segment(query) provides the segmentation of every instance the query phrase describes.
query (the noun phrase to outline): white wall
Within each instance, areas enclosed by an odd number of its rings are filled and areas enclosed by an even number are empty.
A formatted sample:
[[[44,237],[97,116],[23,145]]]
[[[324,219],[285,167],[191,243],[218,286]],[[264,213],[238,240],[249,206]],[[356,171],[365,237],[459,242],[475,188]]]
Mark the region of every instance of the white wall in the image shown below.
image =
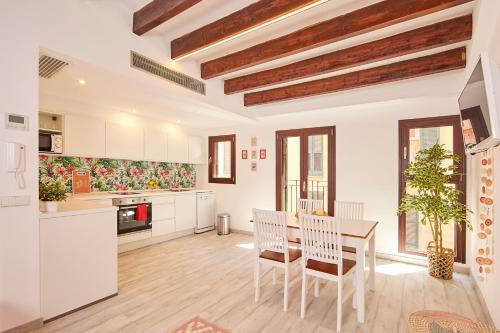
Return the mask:
[[[377,251],[397,255],[398,247],[398,218],[396,213],[398,204],[398,120],[458,114],[457,97],[450,97],[397,101],[360,106],[267,118],[258,122],[253,126],[212,131],[209,135],[236,134],[237,162],[236,185],[216,184],[206,184],[207,169],[199,171],[199,184],[216,190],[218,211],[231,213],[233,229],[252,231],[250,222],[252,208],[275,209],[275,130],[327,126],[336,126],[336,191],[338,200],[364,201],[366,218],[380,221],[377,233]],[[250,139],[253,135],[258,138],[258,149],[264,148],[268,151],[266,160],[257,160],[257,172],[250,171],[250,160],[241,160],[241,149],[250,149]]]
[[[37,135],[35,129],[37,125],[37,94],[38,88],[37,79],[38,67],[37,63],[38,51],[37,46],[29,37],[21,42],[18,36],[31,36],[34,28],[15,22],[15,18],[23,17],[24,13],[23,9],[9,11],[2,8],[0,12],[0,43],[4,52],[0,52],[0,70],[3,74],[0,84],[0,156],[0,196],[13,195],[29,195],[31,199],[30,207],[8,208],[0,208],[0,331],[36,319],[40,317],[39,274],[38,207],[37,184],[38,175]],[[24,190],[18,190],[12,174],[6,174],[4,159],[4,142],[21,142],[27,145],[27,168],[25,176],[28,187]],[[27,132],[5,130],[5,111],[29,116],[31,130]],[[14,29],[17,33],[13,36]]]
[[[500,1],[494,0],[479,0],[474,11],[474,31],[473,42],[468,52],[469,61],[466,69],[467,73],[471,73],[474,69],[475,62],[480,52],[484,51],[488,52],[495,61],[500,65]],[[493,250],[495,254],[493,272],[486,281],[482,282],[478,280],[478,267],[472,259],[471,273],[477,284],[492,319],[497,328],[500,329],[500,244],[500,229],[498,225],[500,221],[500,184],[500,147],[494,148],[494,169],[496,173],[494,183],[495,189],[494,200],[495,204],[494,217],[495,223],[493,229],[493,233],[496,239]],[[479,194],[479,176],[480,156],[469,157],[468,166],[468,202],[472,209],[476,213],[472,215],[472,224],[477,228],[479,225],[478,209],[477,202]],[[477,229],[469,238],[471,243],[470,250],[467,257],[474,259],[477,253],[476,235]]]
[[[3,150],[0,154],[0,195],[30,195],[32,203],[29,207],[11,208],[0,208],[0,332],[40,317],[37,182],[37,132],[36,128],[38,107],[38,53],[40,48],[46,48],[123,74],[147,85],[149,78],[129,69],[129,51],[134,50],[154,59],[165,59],[168,52],[168,43],[160,36],[137,37],[130,31],[132,16],[129,8],[122,7],[121,1],[16,0],[2,2],[0,13],[0,41],[2,48],[0,55],[0,71],[3,75],[0,81],[0,142],[17,141],[27,144],[27,169],[25,174],[28,186],[26,190],[18,190],[12,176],[5,173],[3,162]],[[237,132],[238,151],[249,148],[250,136],[259,136],[259,147],[268,149],[268,160],[258,162],[258,171],[251,174],[249,162],[238,159],[237,185],[212,186],[218,190],[219,211],[227,211],[232,214],[234,227],[249,230],[248,220],[253,206],[274,208],[274,200],[274,171],[274,130],[280,128],[323,126],[330,124],[337,126],[337,197],[342,200],[357,199],[367,201],[367,217],[381,219],[378,248],[382,252],[394,252],[397,248],[397,219],[395,212],[397,205],[397,119],[456,113],[455,98],[436,98],[425,101],[411,101],[380,104],[353,109],[347,108],[319,113],[313,118],[306,113],[267,121],[248,128],[232,129],[218,133]],[[191,98],[220,106],[241,103],[240,98],[223,96],[219,81],[207,82],[208,97],[186,94]],[[30,116],[30,132],[6,131],[3,123],[5,111]],[[199,75],[197,63],[183,63],[181,69],[194,76]],[[497,8],[498,0],[483,0],[483,2]],[[495,22],[498,16],[492,16],[484,22]],[[346,178],[353,170],[358,172],[356,177]],[[182,90],[172,86],[172,91],[182,94]],[[484,10],[488,15],[494,11]]]
[[[31,198],[30,207],[0,208],[0,332],[40,318],[38,198],[37,187],[38,180],[37,125],[38,101],[38,57],[40,48],[46,48],[125,75],[145,84],[150,84],[150,77],[129,68],[129,51],[134,50],[154,59],[165,59],[168,52],[167,43],[160,36],[138,37],[131,32],[132,14],[120,1],[17,0],[13,1],[2,1],[0,7],[0,44],[2,48],[0,55],[0,71],[2,75],[0,82],[0,196],[28,194]],[[23,142],[27,147],[26,190],[18,190],[12,176],[4,170],[3,143],[8,141]],[[5,111],[30,116],[30,128],[29,132],[19,132],[5,129],[4,123]],[[186,92],[172,84],[173,94],[205,101],[214,101],[213,94],[206,97],[199,97]],[[180,68],[195,76],[199,65],[187,62]],[[215,91],[209,88],[213,83],[208,83],[207,91]]]

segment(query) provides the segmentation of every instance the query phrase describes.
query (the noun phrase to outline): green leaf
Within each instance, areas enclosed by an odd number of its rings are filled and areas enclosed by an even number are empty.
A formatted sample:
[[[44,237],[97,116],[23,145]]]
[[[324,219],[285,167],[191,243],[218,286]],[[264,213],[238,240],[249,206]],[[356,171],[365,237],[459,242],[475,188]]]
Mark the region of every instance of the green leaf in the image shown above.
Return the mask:
[[[454,222],[460,227],[465,226],[472,230],[469,218],[470,211],[467,206],[460,202],[461,191],[450,185],[454,176],[461,175],[457,172],[460,159],[459,155],[454,155],[442,145],[436,144],[430,148],[418,151],[414,162],[410,163],[404,173],[406,184],[408,189],[401,200],[398,212],[399,215],[412,211],[417,211],[423,215],[422,224],[430,223],[433,230],[433,235],[434,239],[442,238],[440,226]],[[442,244],[436,244],[436,250],[442,250]]]

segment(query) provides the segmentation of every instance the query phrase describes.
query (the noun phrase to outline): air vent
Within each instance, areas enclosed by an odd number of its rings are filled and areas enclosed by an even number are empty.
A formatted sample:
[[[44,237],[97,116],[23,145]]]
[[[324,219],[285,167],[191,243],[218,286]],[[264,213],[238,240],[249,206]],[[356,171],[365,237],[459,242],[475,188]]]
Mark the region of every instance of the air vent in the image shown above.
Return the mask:
[[[49,79],[50,78],[68,64],[68,63],[52,57],[44,55],[42,55],[39,59],[39,76],[45,78]]]
[[[200,94],[205,95],[205,84],[200,81],[182,73],[172,70],[162,65],[135,52],[131,51],[131,67],[141,70],[162,78],[169,81],[191,90]]]

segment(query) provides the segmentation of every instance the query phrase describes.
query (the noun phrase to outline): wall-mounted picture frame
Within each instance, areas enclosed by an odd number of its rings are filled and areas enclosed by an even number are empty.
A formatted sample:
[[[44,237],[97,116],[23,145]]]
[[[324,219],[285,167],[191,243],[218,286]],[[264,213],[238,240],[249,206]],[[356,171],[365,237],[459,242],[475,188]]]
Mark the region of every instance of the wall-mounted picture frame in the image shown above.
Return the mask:
[[[266,159],[267,156],[266,149],[260,149],[260,159]]]
[[[257,150],[252,150],[251,153],[251,159],[255,159],[253,160],[257,159]]]
[[[251,171],[253,172],[257,171],[257,164],[256,162],[252,162],[251,165]]]
[[[248,151],[246,150],[242,150],[241,153],[241,158],[246,160],[247,158],[248,160]]]
[[[251,145],[252,147],[256,147],[257,145],[257,137],[251,137]]]

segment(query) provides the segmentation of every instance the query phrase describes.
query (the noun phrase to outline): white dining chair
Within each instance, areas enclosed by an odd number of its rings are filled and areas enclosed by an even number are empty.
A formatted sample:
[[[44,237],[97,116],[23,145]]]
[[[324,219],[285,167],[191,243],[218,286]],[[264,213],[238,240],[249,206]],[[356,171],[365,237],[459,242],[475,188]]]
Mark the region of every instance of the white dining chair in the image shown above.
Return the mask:
[[[297,198],[297,212],[300,213],[311,214],[315,211],[318,210],[323,209],[323,201],[321,200],[307,199],[303,199],[299,198],[298,200]],[[301,243],[300,238],[296,238],[289,235],[288,240],[291,246],[297,246]]]
[[[284,269],[284,304],[283,308],[286,313],[288,306],[288,293],[289,265],[293,262],[301,257],[301,250],[297,248],[288,248],[286,217],[285,212],[281,212],[253,209],[254,233],[254,238],[256,253],[256,261],[254,274],[255,284],[255,302],[259,302],[260,291],[261,269],[261,265],[268,265],[272,267],[273,279],[273,284],[276,284],[276,268],[280,268]]]
[[[315,211],[318,210],[323,209],[323,200],[305,199],[301,198],[297,199],[297,211],[300,212],[304,212],[307,214],[311,214]]]
[[[344,219],[351,220],[363,220],[364,216],[364,203],[360,202],[340,201],[334,200],[334,216]],[[355,260],[356,249],[353,247],[343,246],[343,250],[346,258]]]
[[[351,275],[355,278],[356,261],[343,258],[342,250],[342,238],[339,220],[333,217],[302,214],[299,218],[299,224],[302,237],[302,267],[303,271],[302,278],[301,318],[305,318],[305,308],[307,292],[307,275],[320,279],[337,282],[338,295],[337,298],[337,331],[340,331],[342,323],[342,305],[350,296],[354,294],[354,287],[345,293],[343,291],[345,278]],[[315,289],[315,297],[319,296],[319,291]]]

